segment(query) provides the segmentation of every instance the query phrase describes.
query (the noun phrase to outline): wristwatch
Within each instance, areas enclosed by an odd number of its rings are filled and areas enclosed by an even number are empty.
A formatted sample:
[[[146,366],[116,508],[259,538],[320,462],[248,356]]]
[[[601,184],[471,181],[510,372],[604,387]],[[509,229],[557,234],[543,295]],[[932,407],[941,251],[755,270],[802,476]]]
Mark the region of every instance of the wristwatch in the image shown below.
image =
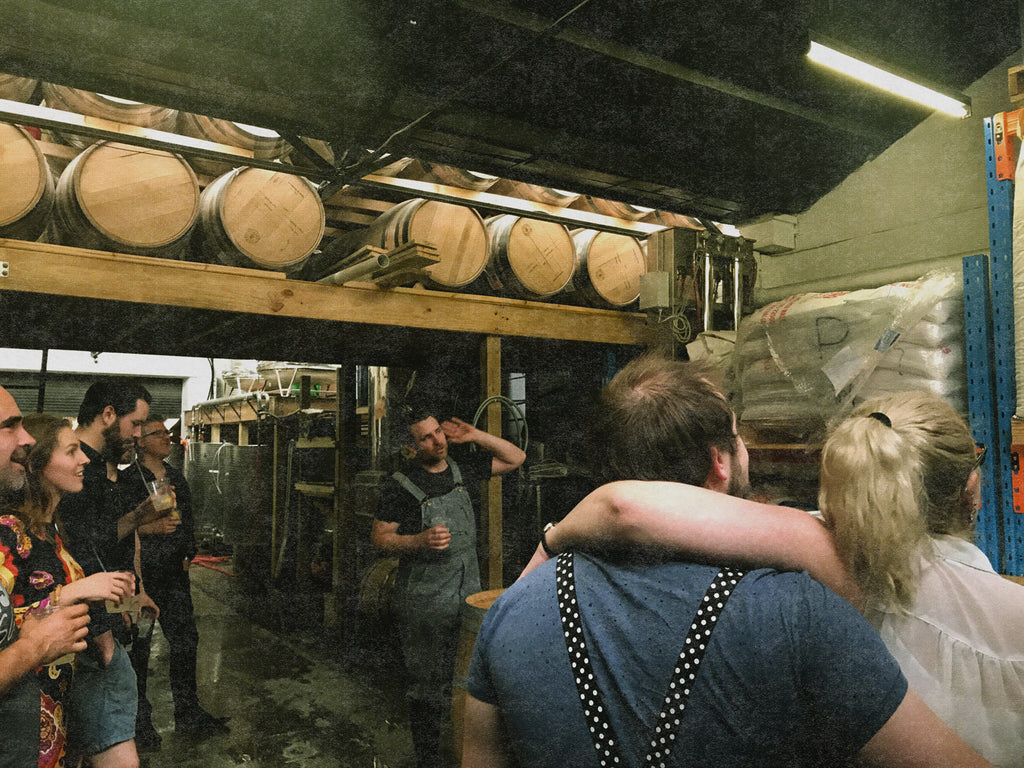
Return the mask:
[[[546,540],[546,533],[555,526],[555,522],[549,522],[544,526],[540,540],[541,546],[550,559],[557,556],[557,553],[550,548]]]

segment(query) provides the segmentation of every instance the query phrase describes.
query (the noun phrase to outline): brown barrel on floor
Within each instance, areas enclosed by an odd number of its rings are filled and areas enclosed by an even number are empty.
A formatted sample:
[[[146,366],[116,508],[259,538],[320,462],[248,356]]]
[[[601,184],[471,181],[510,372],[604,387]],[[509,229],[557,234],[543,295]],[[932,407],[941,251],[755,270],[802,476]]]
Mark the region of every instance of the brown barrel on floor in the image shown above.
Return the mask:
[[[111,142],[99,142],[80,153],[68,164],[57,183],[54,221],[62,244],[150,256],[178,257],[182,253],[196,221],[199,208],[199,186],[194,172],[181,156],[172,153]]]
[[[522,299],[539,299],[548,298],[562,291],[572,280],[576,260],[574,242],[565,226],[560,223],[522,217],[510,213],[488,218],[485,222],[490,240],[490,254],[487,270],[493,286],[495,277],[499,281],[502,291]]]
[[[592,306],[611,309],[623,309],[639,299],[640,278],[646,271],[645,256],[641,244],[636,238],[615,233],[585,229],[572,231],[577,260],[575,276],[573,280],[574,288],[586,302]]]
[[[465,711],[466,681],[477,635],[484,617],[487,611],[504,590],[496,589],[472,594],[467,597],[462,608],[460,628],[453,676],[451,714],[451,749],[454,759],[453,765],[461,765]]]
[[[324,207],[313,185],[305,179],[295,175],[255,168],[239,168],[220,176],[203,190],[200,202],[200,214],[193,241],[193,253],[202,260],[221,263],[231,266],[281,270],[298,267],[318,245],[324,233],[325,223]]]
[[[439,262],[425,269],[428,279],[435,288],[455,289],[467,286],[482,274],[488,259],[488,235],[483,219],[475,210],[470,207],[420,198],[413,198],[390,208],[378,217],[371,225],[367,234],[367,244],[389,251],[412,241],[436,248]]]
[[[52,174],[42,152],[34,138],[22,127],[7,123],[0,123],[0,237],[28,240],[36,240],[45,228],[53,206],[55,190]]]

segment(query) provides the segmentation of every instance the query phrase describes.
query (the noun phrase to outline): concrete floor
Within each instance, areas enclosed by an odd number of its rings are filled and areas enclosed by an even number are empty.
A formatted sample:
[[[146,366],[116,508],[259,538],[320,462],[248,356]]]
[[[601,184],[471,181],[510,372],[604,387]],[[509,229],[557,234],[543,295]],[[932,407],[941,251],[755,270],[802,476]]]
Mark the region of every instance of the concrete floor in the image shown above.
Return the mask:
[[[259,605],[239,583],[240,579],[194,565],[191,572],[200,646],[198,671],[200,700],[214,715],[230,715],[230,733],[194,743],[174,733],[173,708],[168,682],[168,647],[158,626],[154,633],[149,679],[149,697],[154,707],[153,723],[164,739],[160,750],[141,754],[143,768],[310,767],[408,768],[414,762],[400,682],[380,661],[392,650],[388,643],[375,647],[373,639],[295,630],[302,626],[319,626],[318,620],[307,624],[301,616],[283,617],[273,598]]]

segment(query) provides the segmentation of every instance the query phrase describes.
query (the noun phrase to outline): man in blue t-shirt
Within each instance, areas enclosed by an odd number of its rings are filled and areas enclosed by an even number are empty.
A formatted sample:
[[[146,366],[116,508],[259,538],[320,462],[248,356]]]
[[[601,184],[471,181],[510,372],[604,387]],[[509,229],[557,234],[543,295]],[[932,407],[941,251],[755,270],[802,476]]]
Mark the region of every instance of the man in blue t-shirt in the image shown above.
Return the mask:
[[[765,568],[744,573],[705,564],[662,561],[653,555],[621,557],[548,553],[554,557],[507,590],[495,603],[481,625],[469,674],[463,767],[538,766],[836,766],[859,758],[876,765],[985,765],[908,690],[906,680],[873,629],[850,605],[803,573],[779,573]],[[730,407],[712,381],[710,370],[691,364],[646,356],[627,365],[605,389],[591,429],[595,476],[600,480],[674,480],[737,496],[748,493],[748,455]]]

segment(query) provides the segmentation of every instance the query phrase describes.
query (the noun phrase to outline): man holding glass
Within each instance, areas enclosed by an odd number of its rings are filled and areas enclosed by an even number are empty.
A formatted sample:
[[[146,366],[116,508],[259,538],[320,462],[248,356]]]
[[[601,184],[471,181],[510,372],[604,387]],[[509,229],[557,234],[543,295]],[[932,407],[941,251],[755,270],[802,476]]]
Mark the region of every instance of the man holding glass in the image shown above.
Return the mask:
[[[461,608],[466,597],[480,590],[475,513],[467,489],[494,475],[505,474],[521,466],[526,454],[514,444],[455,418],[440,423],[433,411],[411,408],[406,420],[412,441],[405,449],[415,457],[383,486],[378,511],[371,528],[371,543],[381,552],[400,557],[396,585],[395,609],[408,681],[409,717],[418,768],[436,768],[439,764],[440,723],[448,711]],[[481,450],[456,463],[448,454],[448,444],[473,443]]]
[[[142,575],[148,593],[159,608],[159,623],[169,645],[170,683],[174,706],[176,732],[195,738],[203,738],[229,731],[224,718],[214,717],[200,705],[197,690],[197,661],[198,637],[191,594],[189,567],[197,552],[195,540],[191,490],[182,472],[166,461],[171,452],[171,436],[165,425],[166,420],[161,414],[151,413],[143,423],[137,445],[136,461],[121,473],[119,482],[128,498],[138,502],[151,495],[160,496],[159,485],[170,486],[176,499],[176,507],[171,514],[140,527],[140,559]],[[159,748],[162,739],[152,724],[152,707],[147,698],[147,681],[151,642],[151,624],[147,624],[149,631],[140,631],[133,641],[130,657],[137,676],[139,705],[136,726],[136,741],[141,748]]]

